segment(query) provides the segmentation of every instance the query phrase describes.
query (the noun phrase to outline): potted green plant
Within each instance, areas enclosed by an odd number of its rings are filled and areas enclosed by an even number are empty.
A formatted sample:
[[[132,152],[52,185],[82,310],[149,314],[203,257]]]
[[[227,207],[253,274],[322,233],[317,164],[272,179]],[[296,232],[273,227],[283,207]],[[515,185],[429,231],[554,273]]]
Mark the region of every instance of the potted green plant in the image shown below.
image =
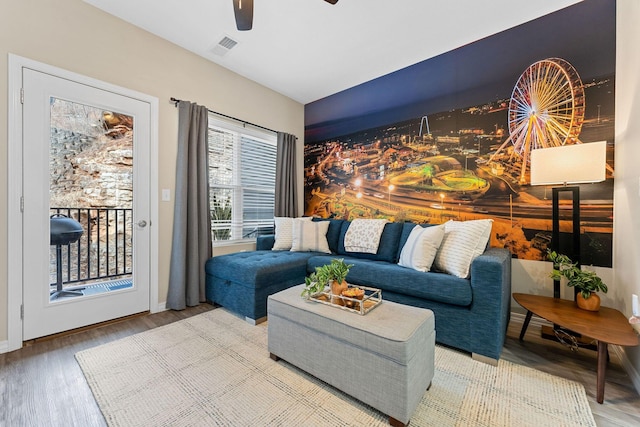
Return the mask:
[[[326,286],[330,286],[332,295],[340,295],[343,290],[347,289],[346,277],[350,269],[354,265],[345,263],[343,259],[332,259],[330,263],[325,265],[316,267],[314,272],[305,279],[305,287],[302,293],[303,296],[308,298],[317,293],[324,291]],[[335,302],[333,298],[331,302]]]
[[[581,308],[591,311],[598,311],[600,306],[600,297],[595,293],[600,291],[605,293],[609,292],[607,286],[597,274],[593,271],[583,270],[566,255],[557,253],[554,251],[548,250],[548,259],[553,262],[554,268],[550,276],[555,280],[559,280],[563,277],[567,279],[567,286],[573,287],[579,291],[576,297],[577,305]]]

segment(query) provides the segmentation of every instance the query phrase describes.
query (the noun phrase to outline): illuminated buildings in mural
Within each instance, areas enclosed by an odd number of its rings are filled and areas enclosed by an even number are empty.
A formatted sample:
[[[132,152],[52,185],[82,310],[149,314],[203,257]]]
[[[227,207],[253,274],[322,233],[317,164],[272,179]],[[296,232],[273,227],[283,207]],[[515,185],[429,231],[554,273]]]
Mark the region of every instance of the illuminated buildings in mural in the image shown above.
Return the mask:
[[[433,114],[314,143],[305,145],[305,214],[331,218],[382,218],[420,223],[441,223],[450,219],[461,220],[494,218],[492,244],[509,247],[519,258],[542,259],[550,242],[551,229],[550,188],[528,186],[527,153],[534,148],[580,142],[608,140],[608,158],[612,159],[614,130],[613,103],[613,76],[581,85],[583,97],[591,99],[594,105],[588,110],[583,100],[572,99],[574,109],[580,108],[580,117],[565,106],[552,120],[547,106],[532,117],[522,117],[514,115],[513,106],[523,107],[522,99],[500,99],[482,104]],[[612,179],[604,183],[591,185],[583,189],[584,200],[590,200],[582,206],[582,231],[589,240],[585,246],[590,248],[589,255],[605,265],[607,249],[611,244],[612,222]],[[576,122],[567,124],[562,137],[557,135],[559,119],[572,114]],[[544,99],[549,99],[548,93],[558,94],[558,90],[548,88]],[[542,124],[553,129],[543,133]],[[572,134],[577,122],[581,130]],[[518,89],[520,97],[526,93]]]

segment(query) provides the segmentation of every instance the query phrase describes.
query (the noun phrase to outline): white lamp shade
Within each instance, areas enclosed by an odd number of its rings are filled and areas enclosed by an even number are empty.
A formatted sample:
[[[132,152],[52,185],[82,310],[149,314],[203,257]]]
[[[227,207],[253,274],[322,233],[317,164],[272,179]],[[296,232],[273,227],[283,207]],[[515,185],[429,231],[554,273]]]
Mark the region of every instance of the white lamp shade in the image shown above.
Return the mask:
[[[531,185],[546,185],[590,183],[604,181],[606,177],[606,141],[594,142],[531,150]]]

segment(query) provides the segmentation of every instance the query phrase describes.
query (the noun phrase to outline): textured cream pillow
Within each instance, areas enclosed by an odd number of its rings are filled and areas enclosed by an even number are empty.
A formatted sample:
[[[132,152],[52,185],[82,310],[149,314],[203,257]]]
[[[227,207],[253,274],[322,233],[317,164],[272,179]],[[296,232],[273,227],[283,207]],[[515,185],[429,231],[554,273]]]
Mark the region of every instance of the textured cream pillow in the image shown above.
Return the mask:
[[[326,236],[330,222],[331,221],[321,221],[315,222],[302,219],[294,219],[292,227],[293,234],[291,251],[309,251],[331,253]]]
[[[461,278],[468,278],[470,273],[470,267],[471,263],[475,258],[483,253],[490,238],[493,219],[484,219],[459,222],[451,220],[445,223],[445,232],[443,240],[437,253],[434,263],[436,269]]]
[[[275,241],[272,250],[290,250],[292,246],[292,227],[294,218],[286,217],[274,217],[275,231]],[[313,217],[301,217],[300,219],[311,221]]]
[[[400,258],[398,264],[402,266],[425,272],[429,271],[443,239],[445,231],[444,224],[436,226],[430,226],[424,227],[417,225],[413,228],[406,242],[401,251]]]
[[[375,254],[377,253],[381,237],[384,230],[385,226],[389,221],[386,219],[353,219],[349,225],[344,238],[344,247],[346,252],[355,252]]]

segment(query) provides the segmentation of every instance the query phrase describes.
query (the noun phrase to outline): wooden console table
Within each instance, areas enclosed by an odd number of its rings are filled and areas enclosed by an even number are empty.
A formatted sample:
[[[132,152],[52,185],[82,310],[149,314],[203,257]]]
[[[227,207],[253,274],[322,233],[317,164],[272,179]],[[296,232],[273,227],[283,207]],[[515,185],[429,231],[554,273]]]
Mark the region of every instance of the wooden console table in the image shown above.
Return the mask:
[[[555,324],[580,334],[585,335],[597,340],[597,402],[602,403],[604,399],[604,391],[608,344],[624,346],[638,346],[638,336],[621,312],[611,308],[603,307],[597,312],[591,312],[578,308],[574,301],[542,296],[514,293],[513,297],[527,312],[525,320],[519,338],[522,341],[533,313]]]

